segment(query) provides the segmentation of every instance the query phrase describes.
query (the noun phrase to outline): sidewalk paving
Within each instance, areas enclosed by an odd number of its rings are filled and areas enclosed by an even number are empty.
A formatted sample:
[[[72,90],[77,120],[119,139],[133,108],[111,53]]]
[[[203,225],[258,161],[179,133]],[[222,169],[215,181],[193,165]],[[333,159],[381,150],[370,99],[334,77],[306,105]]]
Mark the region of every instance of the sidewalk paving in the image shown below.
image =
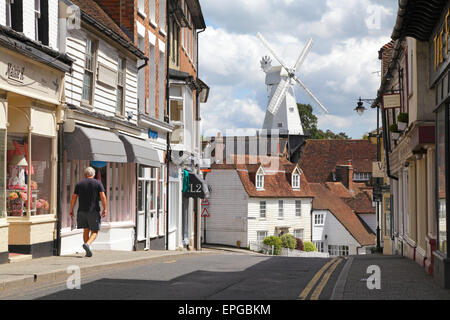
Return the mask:
[[[141,263],[158,262],[186,256],[216,254],[216,252],[204,249],[201,251],[102,251],[93,251],[93,257],[87,258],[84,253],[61,256],[54,256],[7,264],[0,264],[0,297],[7,295],[10,291],[51,282],[59,282],[64,281],[71,275],[67,272],[69,266],[79,266],[82,276],[98,273],[108,269],[130,266]]]
[[[343,269],[335,289],[334,299],[353,300],[450,300],[450,290],[443,289],[436,284],[432,276],[428,275],[422,267],[413,261],[407,258],[399,256],[386,256],[375,254],[374,255],[358,256],[350,257]],[[381,289],[368,289],[367,284],[367,279],[372,275],[367,272],[367,268],[372,265],[379,266],[381,273]]]

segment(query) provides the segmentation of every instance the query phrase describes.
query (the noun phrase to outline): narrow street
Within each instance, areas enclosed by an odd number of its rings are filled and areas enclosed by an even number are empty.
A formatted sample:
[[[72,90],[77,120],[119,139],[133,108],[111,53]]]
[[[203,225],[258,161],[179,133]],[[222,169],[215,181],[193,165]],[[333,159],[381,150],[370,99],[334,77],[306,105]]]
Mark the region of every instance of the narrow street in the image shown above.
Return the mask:
[[[97,274],[81,275],[81,289],[67,289],[66,282],[50,283],[6,295],[1,299],[38,300],[222,300],[331,300],[370,300],[417,299],[450,300],[450,291],[441,289],[434,283],[432,278],[424,273],[418,265],[408,259],[396,256],[391,257],[374,255],[332,259],[281,257],[270,257],[221,251],[216,254],[201,256],[189,256],[171,257],[162,261],[148,262],[138,266],[117,268]],[[367,284],[367,279],[371,276],[367,272],[367,266],[378,265],[381,271],[381,288],[369,290]]]
[[[314,276],[330,259],[310,259],[260,256],[226,252],[211,256],[173,258],[163,262],[150,263],[136,267],[123,268],[88,277],[82,277],[80,290],[68,290],[65,283],[48,284],[32,291],[22,291],[3,299],[27,299],[73,300],[80,299],[93,300],[97,299],[106,300],[238,300],[296,300]],[[321,293],[320,299],[330,299],[334,283],[343,264],[340,264]]]

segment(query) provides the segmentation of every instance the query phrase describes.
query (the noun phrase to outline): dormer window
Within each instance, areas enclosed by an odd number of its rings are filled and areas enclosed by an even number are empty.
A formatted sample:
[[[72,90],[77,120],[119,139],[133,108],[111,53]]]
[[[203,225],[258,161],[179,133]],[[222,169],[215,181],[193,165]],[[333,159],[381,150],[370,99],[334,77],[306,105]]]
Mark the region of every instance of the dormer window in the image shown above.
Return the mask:
[[[256,189],[259,190],[264,190],[264,172],[262,168],[262,167],[257,171],[256,176]]]
[[[298,168],[296,167],[293,172],[292,174],[292,178],[291,185],[292,183],[292,188],[298,190],[300,189],[300,172]]]

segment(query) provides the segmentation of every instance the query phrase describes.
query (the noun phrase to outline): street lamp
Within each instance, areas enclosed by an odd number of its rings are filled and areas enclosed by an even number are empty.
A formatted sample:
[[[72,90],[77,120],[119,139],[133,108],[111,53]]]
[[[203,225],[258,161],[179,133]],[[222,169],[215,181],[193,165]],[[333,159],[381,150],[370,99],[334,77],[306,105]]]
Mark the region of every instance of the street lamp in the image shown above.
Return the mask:
[[[363,99],[360,97],[357,103],[357,107],[354,109],[358,114],[358,115],[362,116],[366,109],[364,106],[364,102],[370,103],[372,108],[377,108],[377,131],[376,135],[377,139],[377,161],[381,161],[380,138],[379,126],[379,122],[380,104],[373,104],[377,99]],[[377,202],[376,211],[377,218],[376,241],[377,239],[376,248],[377,252],[381,252],[380,229],[380,216],[379,199],[377,198],[375,202]],[[374,185],[374,189],[378,189],[384,183],[379,181],[379,178],[376,178]],[[375,191],[374,194],[375,196]]]

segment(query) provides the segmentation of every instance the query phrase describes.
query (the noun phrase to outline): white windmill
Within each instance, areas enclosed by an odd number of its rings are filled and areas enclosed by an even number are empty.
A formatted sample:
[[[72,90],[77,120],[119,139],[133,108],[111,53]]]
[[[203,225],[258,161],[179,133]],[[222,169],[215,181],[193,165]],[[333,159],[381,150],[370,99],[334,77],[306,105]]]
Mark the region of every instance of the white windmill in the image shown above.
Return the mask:
[[[261,67],[266,74],[266,78],[265,82],[268,87],[269,94],[269,101],[263,127],[263,129],[272,130],[278,130],[286,132],[290,135],[302,135],[304,134],[297,106],[297,102],[295,98],[294,84],[297,83],[309,94],[322,109],[326,114],[328,111],[322,104],[295,74],[299,69],[305,60],[313,44],[312,39],[310,39],[298,58],[293,68],[288,68],[286,63],[278,56],[270,45],[259,32],[258,37],[271,53],[273,57],[282,65],[274,67],[271,64],[271,59],[267,56],[263,57],[261,61]]]

